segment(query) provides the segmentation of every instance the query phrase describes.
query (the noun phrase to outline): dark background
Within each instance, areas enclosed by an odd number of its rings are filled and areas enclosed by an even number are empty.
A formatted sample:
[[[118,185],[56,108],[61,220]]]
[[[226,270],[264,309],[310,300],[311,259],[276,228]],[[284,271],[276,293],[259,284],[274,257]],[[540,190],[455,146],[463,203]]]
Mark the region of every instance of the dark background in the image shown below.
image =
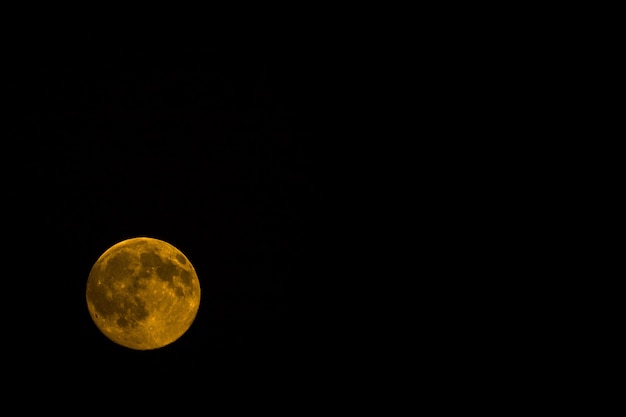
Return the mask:
[[[311,357],[319,325],[310,320],[325,315],[325,302],[319,302],[314,312],[310,308],[321,284],[314,280],[324,256],[317,171],[323,170],[315,146],[325,112],[314,69],[299,62],[275,59],[261,54],[250,54],[236,60],[190,65],[182,69],[125,69],[117,66],[64,68],[17,68],[5,78],[4,95],[8,108],[3,154],[6,206],[6,238],[11,249],[11,266],[21,265],[11,274],[4,303],[9,309],[6,345],[32,380],[53,380],[61,372],[77,372],[78,381],[88,374],[116,375],[126,381],[130,369],[177,370],[185,375],[206,371],[228,374],[230,370],[269,366],[284,369]],[[92,323],[85,301],[85,285],[92,265],[103,252],[117,241],[138,236],[148,236],[168,241],[188,256],[199,276],[202,293],[198,315],[188,332],[173,344],[154,351],[133,351],[110,342]]]

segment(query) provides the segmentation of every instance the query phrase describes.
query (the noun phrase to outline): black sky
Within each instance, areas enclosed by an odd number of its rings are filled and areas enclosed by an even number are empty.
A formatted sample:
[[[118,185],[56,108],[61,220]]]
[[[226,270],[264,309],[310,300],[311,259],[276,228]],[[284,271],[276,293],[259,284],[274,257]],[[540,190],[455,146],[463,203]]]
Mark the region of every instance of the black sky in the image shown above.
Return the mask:
[[[12,265],[24,264],[11,279],[16,288],[6,294],[15,318],[9,321],[8,343],[18,352],[34,345],[42,348],[24,363],[53,369],[91,367],[120,371],[125,364],[181,368],[188,366],[223,369],[242,358],[279,359],[300,341],[304,317],[308,306],[307,285],[315,293],[312,277],[315,266],[311,264],[318,223],[315,217],[318,190],[314,185],[312,149],[316,132],[312,110],[317,110],[310,70],[297,73],[297,65],[258,55],[231,62],[192,66],[186,69],[128,70],[118,68],[16,69],[5,80],[5,101],[10,104],[4,142],[5,193],[8,213],[6,226],[14,249]],[[159,351],[137,352],[118,346],[104,337],[91,321],[85,302],[85,285],[91,267],[103,251],[120,240],[137,236],[150,236],[168,241],[184,252],[194,265],[201,281],[202,297],[197,319],[184,337]]]

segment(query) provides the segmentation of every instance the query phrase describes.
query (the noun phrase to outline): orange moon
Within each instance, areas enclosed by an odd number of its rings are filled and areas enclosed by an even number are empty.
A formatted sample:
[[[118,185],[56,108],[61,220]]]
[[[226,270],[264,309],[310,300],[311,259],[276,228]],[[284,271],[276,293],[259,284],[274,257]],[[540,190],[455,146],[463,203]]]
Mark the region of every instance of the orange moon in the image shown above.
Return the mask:
[[[93,266],[88,277],[86,289],[86,299],[89,312],[94,323],[105,336],[115,343],[136,350],[148,350],[160,348],[176,341],[190,328],[197,314],[200,302],[200,283],[195,270],[188,258],[178,249],[169,243],[161,240],[147,237],[136,237],[114,244],[99,257]]]

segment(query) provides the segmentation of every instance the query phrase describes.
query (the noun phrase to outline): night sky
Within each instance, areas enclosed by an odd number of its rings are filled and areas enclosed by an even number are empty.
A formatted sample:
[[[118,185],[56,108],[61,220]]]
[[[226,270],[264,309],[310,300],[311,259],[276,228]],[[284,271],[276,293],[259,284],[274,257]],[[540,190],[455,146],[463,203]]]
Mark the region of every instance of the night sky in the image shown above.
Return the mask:
[[[127,70],[116,66],[57,69],[17,68],[5,80],[4,99],[10,104],[9,121],[4,130],[4,170],[8,236],[16,253],[12,254],[12,265],[23,265],[9,280],[16,289],[5,294],[15,319],[8,320],[8,345],[35,380],[53,381],[60,372],[74,372],[79,379],[91,375],[116,375],[125,381],[131,368],[176,370],[190,374],[204,370],[223,374],[233,367],[283,365],[300,354],[311,353],[302,339],[307,320],[323,314],[323,304],[316,313],[309,310],[311,294],[319,291],[313,277],[319,261],[319,221],[315,211],[319,201],[312,149],[320,116],[310,70],[298,72],[298,63],[276,62],[264,55],[253,55],[230,62],[206,63],[182,69]],[[92,264],[112,244],[138,235],[162,239],[182,250],[193,264],[201,281],[202,299],[196,320],[186,334],[173,344],[154,351],[141,352],[118,346],[102,335],[90,319],[85,300],[85,286]],[[36,349],[23,361],[19,352]]]

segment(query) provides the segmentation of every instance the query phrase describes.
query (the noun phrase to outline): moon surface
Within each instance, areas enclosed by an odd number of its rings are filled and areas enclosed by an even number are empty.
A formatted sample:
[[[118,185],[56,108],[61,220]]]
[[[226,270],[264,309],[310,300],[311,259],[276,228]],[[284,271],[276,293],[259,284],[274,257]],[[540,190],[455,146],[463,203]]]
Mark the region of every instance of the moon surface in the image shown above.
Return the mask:
[[[163,347],[179,339],[189,328],[196,317],[200,302],[200,284],[195,270],[188,258],[174,246],[162,240],[146,237],[136,237],[119,242],[109,248],[100,256],[91,269],[87,282],[86,299],[89,312],[95,324],[104,335],[117,344],[136,350],[149,350]]]

